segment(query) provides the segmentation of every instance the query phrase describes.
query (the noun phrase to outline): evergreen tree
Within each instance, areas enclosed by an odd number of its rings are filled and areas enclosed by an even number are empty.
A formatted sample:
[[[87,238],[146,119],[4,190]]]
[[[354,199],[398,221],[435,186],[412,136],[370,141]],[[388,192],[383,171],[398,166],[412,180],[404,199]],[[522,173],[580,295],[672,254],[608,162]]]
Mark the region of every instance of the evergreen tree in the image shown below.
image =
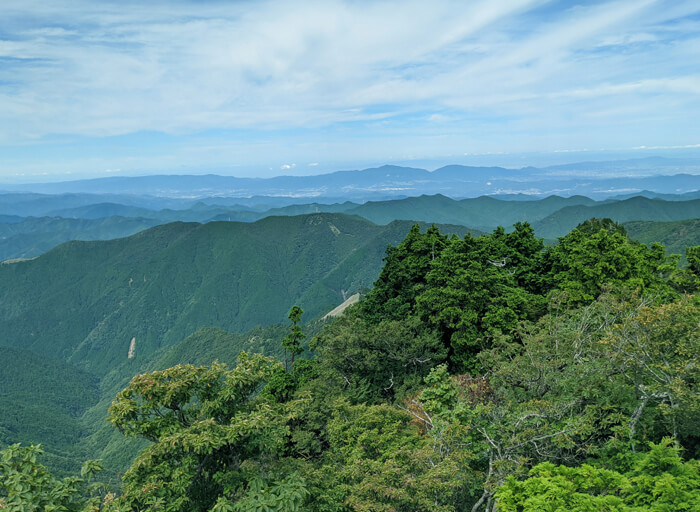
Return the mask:
[[[291,374],[294,369],[295,356],[301,354],[304,350],[301,346],[301,341],[307,336],[303,333],[300,324],[303,311],[299,306],[294,305],[289,312],[288,317],[292,323],[289,329],[289,333],[282,342],[282,344],[285,350],[285,369],[287,369],[287,352],[291,353],[291,364],[289,370]]]

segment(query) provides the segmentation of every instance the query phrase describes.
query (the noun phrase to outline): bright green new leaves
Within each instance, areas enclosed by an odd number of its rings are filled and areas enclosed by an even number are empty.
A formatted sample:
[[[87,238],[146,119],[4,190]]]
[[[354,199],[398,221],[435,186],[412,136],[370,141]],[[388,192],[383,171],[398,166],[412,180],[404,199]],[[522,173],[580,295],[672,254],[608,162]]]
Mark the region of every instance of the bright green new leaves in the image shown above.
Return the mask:
[[[374,321],[379,321],[383,319],[394,320],[403,320],[413,313],[416,298],[425,287],[427,276],[433,262],[448,244],[448,238],[439,232],[438,228],[434,225],[421,235],[419,225],[414,225],[409,232],[404,240],[396,247],[388,246],[382,270],[373,288],[362,303],[362,309],[367,318]]]
[[[273,374],[279,370],[279,364],[259,354],[249,356],[243,352],[239,358],[239,363],[232,371],[217,363],[210,367],[178,366],[159,372],[137,376],[127,388],[118,395],[110,409],[110,420],[127,435],[144,437],[154,442],[136,460],[124,477],[123,495],[113,502],[110,510],[120,511],[141,510],[180,510],[207,511],[216,505],[222,511],[227,503],[264,498],[262,490],[280,485],[284,476],[274,471],[289,431],[287,423],[296,403],[278,404],[259,391]]]
[[[624,474],[611,470],[591,466],[586,464],[575,467],[557,466],[548,462],[537,465],[530,471],[528,480],[518,481],[512,477],[496,493],[499,512],[596,512],[600,511],[623,512],[666,512],[695,511],[700,509],[700,467],[696,461],[683,462],[676,448],[668,439],[658,444],[651,444],[650,451],[636,456],[633,470]]]
[[[296,512],[302,510],[302,506],[308,494],[305,480],[296,473],[292,473],[287,477],[270,485],[258,477],[250,481],[247,495],[234,503],[222,496],[218,500],[210,512]]]
[[[178,431],[205,417],[200,404],[213,399],[219,391],[225,370],[225,365],[215,364],[210,367],[195,367],[191,365],[178,365],[162,371],[138,375],[134,377],[128,387],[117,395],[110,409],[109,420],[127,436],[142,437],[156,443],[161,437]]]
[[[373,512],[446,512],[454,510],[451,504],[454,492],[463,483],[456,479],[456,468],[452,461],[444,459],[434,450],[429,437],[420,435],[418,428],[412,423],[410,414],[387,405],[367,406],[363,404],[352,406],[345,402],[339,404],[333,419],[329,424],[330,456],[338,465],[334,467],[329,464],[328,471],[337,471],[338,489],[345,497],[344,502],[351,510]]]
[[[56,479],[37,459],[43,452],[41,446],[22,447],[17,443],[0,452],[0,510],[8,512],[86,512],[99,510],[102,500],[100,496],[104,491],[102,484],[91,482],[95,474],[103,469],[99,461],[88,461],[83,466],[80,477],[68,477],[61,480]]]

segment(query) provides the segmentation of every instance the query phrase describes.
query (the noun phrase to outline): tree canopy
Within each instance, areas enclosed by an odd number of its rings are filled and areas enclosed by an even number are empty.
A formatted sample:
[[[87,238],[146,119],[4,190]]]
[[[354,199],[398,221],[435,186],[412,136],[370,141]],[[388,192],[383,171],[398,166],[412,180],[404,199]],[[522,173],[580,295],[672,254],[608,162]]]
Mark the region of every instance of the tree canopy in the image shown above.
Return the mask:
[[[446,237],[434,226],[423,233],[415,226],[402,243],[388,249],[382,274],[364,300],[327,324],[310,342],[308,358],[293,358],[302,352],[302,309],[294,305],[288,314],[291,323],[280,345],[293,357],[289,367],[259,354],[241,354],[235,367],[182,365],[136,376],[114,400],[108,418],[123,433],[149,442],[125,474],[117,494],[103,501],[77,494],[78,480],[58,481],[35,464],[36,449],[13,447],[4,453],[0,467],[6,476],[0,506],[15,502],[25,487],[48,504],[61,502],[47,489],[64,489],[69,503],[115,511],[292,511],[479,512],[700,510],[698,462],[700,451],[700,365],[700,296],[693,293],[700,266],[700,249],[688,248],[688,267],[678,269],[660,245],[645,246],[631,241],[619,225],[593,219],[546,248],[526,222],[479,237]]]

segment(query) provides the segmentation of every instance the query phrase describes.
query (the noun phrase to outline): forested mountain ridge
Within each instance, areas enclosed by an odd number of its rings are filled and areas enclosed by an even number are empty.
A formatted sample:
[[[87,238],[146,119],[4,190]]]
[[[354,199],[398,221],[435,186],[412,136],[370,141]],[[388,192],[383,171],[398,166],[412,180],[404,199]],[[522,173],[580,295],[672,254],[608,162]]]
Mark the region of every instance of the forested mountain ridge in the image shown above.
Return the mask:
[[[630,237],[643,243],[647,243],[658,242],[663,244],[669,254],[681,254],[683,262],[685,259],[685,252],[687,247],[700,246],[700,219],[696,218],[694,219],[667,222],[645,221],[630,221],[623,224]]]
[[[456,200],[439,194],[431,196],[425,195],[410,198],[376,202],[372,201],[348,210],[346,213],[359,215],[379,224],[386,224],[395,219],[466,225],[490,231],[498,226],[511,226],[517,222],[534,222],[566,206],[596,204],[593,200],[582,196],[562,197],[554,196],[528,201],[508,201],[488,196]]]
[[[42,254],[62,243],[74,240],[105,240],[129,236],[161,223],[155,220],[142,218],[127,218],[114,216],[104,218],[94,219],[71,219],[47,217],[21,217],[10,222],[0,221],[0,261],[19,258],[32,258]]]
[[[631,221],[673,221],[700,218],[700,198],[686,201],[668,201],[660,199],[651,199],[643,197],[633,197],[620,201],[600,204],[569,206],[563,208],[540,220],[533,222],[533,226],[538,235],[547,238],[555,238],[561,236],[589,218],[610,218],[619,223]]]
[[[72,195],[50,199],[60,202],[74,200],[82,206],[47,211],[51,217],[27,218],[16,216],[0,216],[0,260],[34,257],[65,241],[74,240],[102,240],[128,236],[148,227],[174,221],[199,222],[222,221],[253,222],[269,216],[291,216],[315,213],[342,213],[358,215],[378,224],[385,225],[396,219],[459,225],[489,231],[500,225],[510,226],[516,222],[531,222],[540,236],[551,240],[564,235],[577,224],[590,217],[609,218],[619,222],[635,220],[682,220],[700,216],[697,200],[682,200],[682,196],[677,196],[671,201],[638,197],[622,200],[595,201],[583,196],[560,197],[551,196],[540,199],[528,197],[511,200],[488,196],[457,200],[439,194],[380,201],[371,201],[361,204],[349,202],[326,204],[318,203],[294,204],[272,207],[267,203],[250,206],[231,204],[232,198],[211,198],[196,202],[180,200],[180,208],[148,209],[130,203],[149,204],[150,198],[129,197],[125,204],[100,202],[81,204],[99,196]],[[12,195],[0,196],[0,206],[6,199],[11,206],[13,200],[18,201],[20,211],[27,208],[43,215],[48,209],[31,194],[24,208],[26,194],[18,194],[20,198],[12,199]],[[266,198],[274,204],[282,200],[274,198]],[[158,199],[155,204],[173,201]]]
[[[0,293],[0,344],[25,348],[47,356],[70,361],[94,372],[102,373],[127,356],[130,340],[135,337],[135,353],[139,356],[149,354],[162,346],[174,344],[203,326],[217,326],[235,332],[283,321],[289,304],[297,302],[307,308],[309,318],[320,316],[344,300],[344,296],[370,284],[379,272],[385,245],[399,241],[411,226],[406,221],[379,227],[364,219],[336,214],[316,214],[296,217],[272,217],[253,223],[216,222],[207,224],[177,223],[159,226],[125,239],[97,242],[73,242],[65,244],[34,260],[0,265],[0,280],[4,285]],[[461,235],[468,229],[456,226],[454,231]]]

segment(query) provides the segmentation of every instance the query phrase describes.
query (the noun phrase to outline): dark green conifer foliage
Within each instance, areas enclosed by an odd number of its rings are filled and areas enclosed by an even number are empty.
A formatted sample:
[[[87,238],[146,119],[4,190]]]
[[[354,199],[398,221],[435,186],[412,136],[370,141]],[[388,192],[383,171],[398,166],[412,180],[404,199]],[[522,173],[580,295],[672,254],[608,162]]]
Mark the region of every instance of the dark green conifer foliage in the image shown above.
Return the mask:
[[[425,233],[421,234],[419,225],[414,225],[409,232],[404,240],[395,247],[389,246],[381,273],[372,290],[366,297],[362,306],[365,316],[372,321],[389,320],[402,320],[413,313],[416,298],[425,287],[427,276],[433,263],[447,246],[449,242],[447,236],[440,234],[439,229],[434,225],[427,229]]]
[[[291,353],[291,363],[289,369],[290,373],[293,373],[294,367],[295,356],[300,354],[304,351],[301,346],[301,342],[306,336],[302,331],[300,324],[303,311],[301,308],[295,305],[291,309],[288,315],[288,317],[292,323],[289,329],[289,333],[282,342],[282,344],[285,350],[285,369],[287,369],[287,352]]]
[[[629,236],[625,228],[625,227],[609,218],[594,218],[589,219],[578,225],[576,229],[587,235],[593,235],[597,233],[601,230],[605,230],[612,234],[616,233],[626,237]]]
[[[418,225],[413,227],[404,241],[397,246],[388,248],[384,267],[372,290],[361,304],[362,317],[376,324],[388,320],[406,322],[412,316],[416,316],[424,330],[436,332],[446,350],[452,370],[476,369],[474,356],[495,336],[512,331],[520,319],[535,319],[544,312],[546,290],[540,273],[543,245],[528,223],[517,223],[513,232],[507,234],[503,228],[498,228],[491,234],[477,237],[467,234],[464,239],[445,237],[434,225],[421,235]]]
[[[700,278],[700,246],[695,246],[693,247],[688,247],[686,251],[686,255],[689,265],[690,269],[696,277]]]
[[[534,230],[526,223],[517,223],[513,232],[507,234],[503,228],[496,229],[492,234],[475,237],[468,235],[462,240],[453,237],[433,264],[426,280],[426,286],[416,299],[416,311],[422,320],[438,332],[449,351],[450,364],[453,371],[477,370],[475,356],[481,350],[489,346],[493,337],[514,331],[519,320],[536,318],[544,312],[545,301],[538,276],[543,246],[542,241],[534,236]]]
[[[668,269],[665,251],[661,244],[655,243],[650,247],[630,240],[626,235],[624,228],[607,219],[600,220],[592,219],[573,230],[547,251],[545,258],[548,269],[547,278],[549,287],[561,289],[564,293],[563,301],[571,307],[590,303],[601,294],[604,285],[635,288],[646,290],[665,286],[661,273]]]

